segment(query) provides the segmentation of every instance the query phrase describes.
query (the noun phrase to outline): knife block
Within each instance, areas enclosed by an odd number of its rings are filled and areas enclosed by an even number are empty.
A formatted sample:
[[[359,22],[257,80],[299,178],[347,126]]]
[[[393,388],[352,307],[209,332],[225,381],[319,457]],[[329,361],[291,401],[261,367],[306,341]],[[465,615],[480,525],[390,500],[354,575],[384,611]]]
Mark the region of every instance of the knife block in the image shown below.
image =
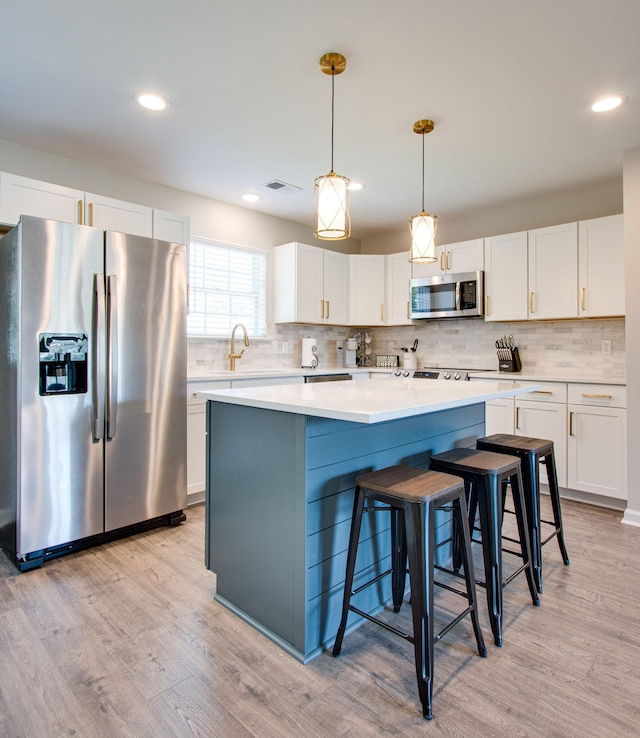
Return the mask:
[[[499,363],[499,372],[518,372],[522,370],[522,366],[517,346],[512,348],[500,349],[498,357]],[[503,354],[504,358],[499,357]]]

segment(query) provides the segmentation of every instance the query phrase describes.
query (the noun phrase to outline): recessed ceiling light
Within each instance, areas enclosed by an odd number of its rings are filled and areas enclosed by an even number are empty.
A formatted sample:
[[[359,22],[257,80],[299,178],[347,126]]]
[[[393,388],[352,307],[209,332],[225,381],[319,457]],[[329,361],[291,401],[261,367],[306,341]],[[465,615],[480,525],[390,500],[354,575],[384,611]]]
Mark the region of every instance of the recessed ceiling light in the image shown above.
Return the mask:
[[[252,203],[259,201],[261,198],[261,196],[257,194],[253,193],[246,193],[241,196],[243,200],[247,202]]]
[[[628,98],[624,95],[613,95],[597,100],[592,106],[592,111],[597,112],[606,112],[615,109],[624,103]]]
[[[139,92],[134,96],[139,104],[147,109],[155,111],[161,111],[171,106],[167,99],[153,93]]]
[[[357,191],[361,190],[365,187],[362,183],[351,181],[349,185],[347,187],[348,190],[353,191]]]

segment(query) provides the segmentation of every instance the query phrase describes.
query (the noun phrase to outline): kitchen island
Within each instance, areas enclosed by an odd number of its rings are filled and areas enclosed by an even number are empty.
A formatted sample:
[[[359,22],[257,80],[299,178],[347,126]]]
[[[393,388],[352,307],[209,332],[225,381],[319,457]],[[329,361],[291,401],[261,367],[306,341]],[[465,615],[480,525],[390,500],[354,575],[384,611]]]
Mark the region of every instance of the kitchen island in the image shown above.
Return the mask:
[[[484,403],[488,400],[530,392],[537,386],[520,387],[511,383],[453,383],[415,379],[401,382],[370,381],[287,385],[199,393],[207,401],[207,464],[205,564],[217,577],[215,598],[305,664],[333,642],[340,616],[355,480],[359,474],[399,463],[428,468],[430,456],[457,446],[472,446],[484,432]],[[390,535],[387,515],[368,515],[363,522],[355,585],[388,568],[390,556]],[[391,599],[388,578],[360,594],[359,606],[370,613],[380,609]],[[349,627],[357,626],[358,618],[354,615]]]

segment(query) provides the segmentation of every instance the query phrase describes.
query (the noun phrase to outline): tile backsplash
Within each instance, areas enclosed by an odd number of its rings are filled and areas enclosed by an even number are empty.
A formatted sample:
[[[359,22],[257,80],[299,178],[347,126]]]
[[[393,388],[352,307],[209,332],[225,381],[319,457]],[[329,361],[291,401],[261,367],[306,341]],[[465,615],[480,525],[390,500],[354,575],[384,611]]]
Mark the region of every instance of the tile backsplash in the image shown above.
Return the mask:
[[[520,353],[524,372],[553,374],[559,376],[625,379],[626,374],[625,319],[591,320],[539,321],[509,323],[485,322],[482,318],[420,321],[411,326],[370,328],[373,365],[377,354],[402,354],[400,347],[409,346],[418,338],[417,367],[426,366],[483,369],[498,369],[494,341],[504,334],[512,334]],[[316,339],[320,370],[338,367],[336,342],[355,334],[359,329],[341,327],[270,324],[266,338],[253,339],[236,367],[240,370],[294,368],[300,368],[302,337],[311,336]],[[227,369],[230,340],[190,338],[188,342],[188,373],[190,377],[206,376],[214,372]],[[603,340],[611,340],[612,350],[610,356],[600,353]],[[239,330],[236,334],[237,345],[241,342]]]

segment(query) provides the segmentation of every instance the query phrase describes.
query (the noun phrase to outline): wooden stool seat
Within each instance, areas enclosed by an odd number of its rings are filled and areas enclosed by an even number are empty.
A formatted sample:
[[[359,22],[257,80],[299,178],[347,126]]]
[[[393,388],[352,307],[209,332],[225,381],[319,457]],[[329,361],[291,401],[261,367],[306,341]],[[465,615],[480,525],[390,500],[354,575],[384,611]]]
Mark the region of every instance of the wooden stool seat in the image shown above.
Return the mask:
[[[534,575],[537,591],[542,594],[542,547],[556,536],[564,564],[569,565],[569,560],[564,539],[553,441],[544,439],[508,434],[494,434],[477,440],[477,448],[519,457],[522,462],[522,473]],[[553,521],[542,520],[540,509],[540,483],[539,462],[544,463],[546,470],[553,515]],[[541,524],[552,526],[553,530],[547,538],[542,539]]]
[[[480,584],[486,587],[488,609],[495,645],[502,646],[503,587],[524,571],[526,576],[533,604],[538,607],[539,600],[534,579],[521,471],[520,459],[511,455],[466,448],[456,448],[431,457],[430,466],[432,470],[461,476],[465,482],[466,497],[470,512],[468,526],[473,530],[476,499],[479,511],[485,578]],[[518,528],[522,565],[506,579],[503,579],[502,558],[502,533],[503,505],[502,486],[506,481],[510,481]],[[458,552],[454,550],[454,569],[458,568]]]
[[[478,652],[484,658],[487,654],[479,624],[469,529],[467,521],[464,483],[460,477],[407,466],[398,465],[357,476],[346,570],[342,614],[333,649],[333,656],[340,655],[349,612],[353,612],[410,641],[414,647],[416,674],[423,715],[429,720],[432,716],[434,644],[467,615],[471,616]],[[442,509],[451,509],[454,515],[454,524],[461,533],[461,556],[466,588],[464,592],[446,585],[448,590],[466,598],[468,606],[436,634],[434,627],[434,588],[435,548],[435,512]],[[353,584],[363,511],[376,512],[391,511],[392,568],[353,590]],[[411,593],[413,633],[405,633],[352,604],[352,599],[365,588],[378,583],[383,576],[391,573],[394,611],[400,610],[404,593],[407,558]],[[383,504],[365,507],[366,500]]]

